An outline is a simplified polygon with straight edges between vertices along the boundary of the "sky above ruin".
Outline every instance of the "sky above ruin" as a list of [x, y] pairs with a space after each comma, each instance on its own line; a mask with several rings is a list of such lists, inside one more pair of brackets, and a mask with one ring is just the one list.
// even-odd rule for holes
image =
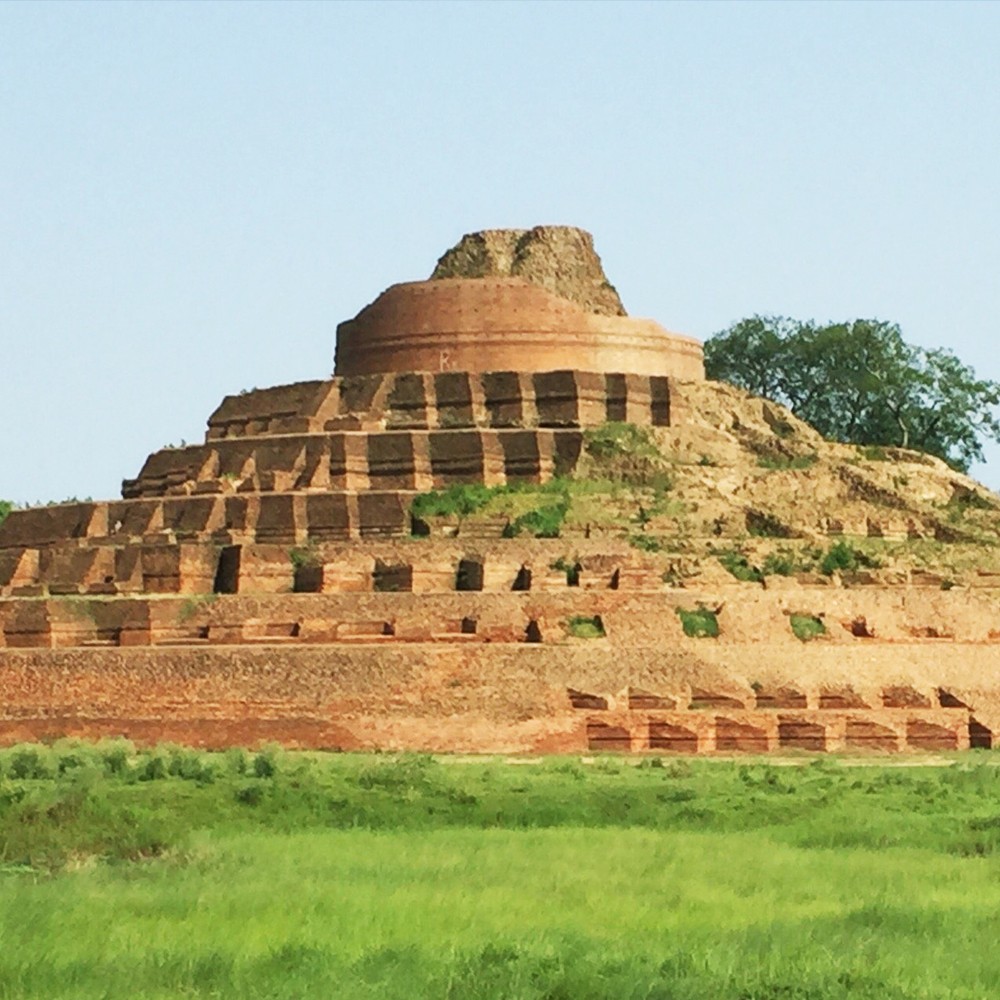
[[[226, 393], [330, 375], [336, 327], [395, 281], [426, 278], [440, 254], [468, 230], [560, 223], [588, 228], [629, 312], [703, 339], [754, 312], [827, 320], [873, 317], [897, 322], [912, 343], [950, 347], [983, 376], [999, 380], [1000, 240], [1000, 4], [335, 3], [0, 3], [0, 321], [3, 371], [0, 497], [22, 502], [118, 496], [122, 477], [135, 477], [147, 453], [167, 444], [201, 440], [207, 417]], [[1000, 448], [990, 447], [988, 465], [973, 472], [1000, 488]]]

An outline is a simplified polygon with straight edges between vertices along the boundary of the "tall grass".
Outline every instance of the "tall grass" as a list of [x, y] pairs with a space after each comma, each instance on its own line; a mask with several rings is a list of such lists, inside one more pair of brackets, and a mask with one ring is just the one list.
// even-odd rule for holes
[[989, 997], [1000, 980], [1000, 954], [993, 947], [1000, 923], [1000, 776], [989, 755], [954, 756], [948, 767], [913, 767], [834, 759], [785, 767], [761, 761], [558, 759], [516, 764], [500, 759], [464, 761], [417, 756], [250, 753], [205, 754], [168, 747], [139, 754], [126, 744], [92, 747], [62, 744], [0, 752], [0, 997], [479, 998], [818, 1000], [822, 998]]

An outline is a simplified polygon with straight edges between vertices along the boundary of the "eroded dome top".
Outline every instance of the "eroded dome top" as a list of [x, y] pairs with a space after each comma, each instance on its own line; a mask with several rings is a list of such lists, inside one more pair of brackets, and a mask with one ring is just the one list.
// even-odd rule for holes
[[626, 312], [615, 288], [607, 279], [600, 259], [595, 250], [591, 234], [579, 228], [568, 226], [538, 226], [531, 229], [497, 229], [480, 231], [464, 235], [458, 243], [443, 254], [431, 275], [431, 279], [458, 278], [519, 277], [573, 302], [589, 313], [611, 316], [625, 316]]

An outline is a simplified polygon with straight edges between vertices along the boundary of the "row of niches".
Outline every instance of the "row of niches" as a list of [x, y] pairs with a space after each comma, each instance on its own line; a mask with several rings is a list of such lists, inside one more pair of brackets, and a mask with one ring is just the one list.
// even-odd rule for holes
[[[309, 592], [244, 594], [211, 592], [122, 596], [74, 595], [0, 600], [0, 634], [6, 647], [58, 647], [112, 645], [284, 642], [315, 644], [461, 641], [567, 645], [607, 640], [612, 648], [651, 645], [695, 652], [702, 639], [685, 632], [679, 620], [684, 609], [667, 596], [616, 594], [591, 590], [585, 598], [568, 588], [537, 593], [466, 591], [418, 594], [393, 588], [400, 582], [385, 577], [382, 591], [346, 591], [327, 595]], [[771, 692], [754, 690], [743, 694], [696, 693], [686, 700], [677, 695], [632, 691], [626, 698], [599, 692], [570, 692], [577, 709], [610, 710], [623, 707], [846, 708], [961, 706], [906, 688], [887, 688], [878, 695], [845, 690], [809, 696], [800, 691]], [[800, 638], [783, 613], [763, 621], [761, 636], [772, 642], [794, 643]], [[727, 646], [756, 641], [740, 633]]]
[[122, 482], [124, 499], [315, 491], [381, 492], [386, 491], [420, 492], [460, 483], [539, 483], [574, 470], [584, 448], [582, 430], [535, 429], [527, 430], [468, 430], [334, 432], [283, 437], [227, 440], [163, 449], [150, 455], [137, 478]]
[[340, 377], [324, 382], [302, 383], [257, 390], [227, 397], [209, 420], [207, 440], [341, 430], [554, 427], [587, 427], [613, 420], [663, 427], [670, 424], [670, 388], [668, 377], [564, 371], [533, 373], [501, 371], [480, 374], [463, 372], [378, 374]]
[[397, 643], [522, 643], [565, 642], [577, 635], [580, 621], [600, 630], [600, 616], [572, 616], [556, 620], [479, 618], [475, 615], [430, 617], [423, 615], [366, 618], [347, 614], [336, 617], [280, 616], [240, 618], [214, 614], [204, 600], [190, 599], [168, 607], [161, 602], [124, 602], [91, 605], [84, 601], [64, 602], [62, 608], [37, 602], [22, 613], [3, 616], [0, 647], [12, 649], [73, 649], [106, 647], [271, 645], [301, 644], [326, 646]]
[[669, 713], [617, 718], [588, 718], [585, 723], [587, 747], [594, 751], [679, 753], [684, 754], [715, 753], [763, 753], [787, 751], [824, 752], [890, 752], [913, 751], [932, 752], [994, 747], [994, 732], [965, 711], [949, 711], [896, 713], [875, 710], [868, 712], [832, 713], [760, 714]]
[[724, 691], [690, 686], [668, 693], [653, 692], [640, 687], [629, 686], [615, 694], [594, 693], [567, 687], [567, 697], [570, 708], [591, 712], [675, 711], [750, 710], [765, 711], [790, 710], [837, 711], [883, 709], [969, 709], [969, 705], [945, 687], [920, 689], [904, 684], [886, 686], [862, 691], [850, 686], [824, 686], [808, 689], [787, 685], [770, 687], [754, 683], [745, 691], [730, 689]]
[[561, 556], [523, 562], [516, 551], [507, 558], [462, 557], [423, 549], [423, 558], [402, 560], [357, 552], [325, 553], [322, 546], [242, 545], [173, 545], [118, 546], [98, 545], [9, 550], [0, 554], [0, 597], [99, 596], [154, 594], [346, 594], [387, 593], [440, 594], [455, 592], [515, 593], [533, 591], [553, 592], [571, 589], [661, 593], [669, 588], [659, 568], [640, 559], [601, 554], [577, 558]]
[[347, 618], [339, 621], [328, 618], [249, 619], [206, 623], [196, 604], [183, 606], [174, 614], [132, 614], [123, 621], [112, 615], [93, 615], [82, 607], [55, 619], [38, 615], [7, 619], [0, 633], [6, 649], [75, 649], [152, 646], [176, 647], [303, 644], [344, 645], [417, 642], [426, 643], [483, 642], [542, 643], [542, 629], [535, 619], [515, 624], [494, 622], [483, 625], [472, 615], [435, 621], [425, 619], [402, 621], [390, 618]]
[[[733, 626], [721, 603], [673, 603], [669, 596], [679, 593], [666, 582], [658, 566], [611, 553], [526, 560], [442, 553], [416, 562], [356, 553], [347, 558], [323, 554], [322, 548], [230, 545], [219, 548], [206, 546], [161, 546], [119, 550], [106, 546], [70, 550], [63, 560], [21, 560], [25, 567], [0, 578], [0, 595], [14, 598], [61, 597], [93, 598], [150, 594], [238, 595], [397, 595], [428, 596], [469, 593], [499, 596], [534, 593], [551, 597], [576, 592], [667, 599], [654, 613], [670, 620], [660, 625], [664, 635], [681, 633], [696, 641], [727, 638]], [[872, 616], [861, 614], [787, 612], [775, 607], [760, 624], [773, 639], [783, 634], [805, 642], [847, 638], [874, 640], [880, 635]], [[916, 609], [912, 620], [897, 621], [889, 640], [956, 640], [956, 629], [943, 623], [923, 624]], [[578, 637], [591, 638], [608, 634], [599, 608], [579, 619]]]

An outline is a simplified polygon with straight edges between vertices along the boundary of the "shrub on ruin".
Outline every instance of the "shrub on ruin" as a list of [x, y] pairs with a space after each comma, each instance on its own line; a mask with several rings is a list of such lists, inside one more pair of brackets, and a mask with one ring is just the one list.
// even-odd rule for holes
[[854, 548], [847, 540], [840, 540], [831, 546], [821, 560], [820, 567], [822, 573], [829, 576], [836, 572], [855, 572], [862, 568], [878, 568], [882, 565], [878, 559]]
[[761, 583], [765, 577], [759, 568], [751, 564], [745, 555], [735, 550], [725, 550], [714, 553], [721, 564], [733, 577], [743, 582]]
[[588, 639], [605, 637], [606, 632], [600, 615], [590, 616], [576, 615], [566, 620], [566, 628], [569, 635], [576, 638]]
[[662, 551], [664, 544], [662, 539], [656, 536], [642, 533], [644, 534], [631, 534], [628, 538], [629, 545], [642, 551], [653, 553]]
[[799, 571], [800, 567], [793, 553], [786, 550], [780, 550], [768, 554], [765, 558], [762, 568], [763, 575], [790, 576]]
[[496, 489], [479, 483], [453, 485], [441, 491], [432, 491], [417, 495], [413, 500], [411, 506], [411, 515], [417, 518], [455, 516], [461, 518], [471, 515], [484, 507], [496, 493]]
[[310, 539], [305, 546], [292, 547], [289, 551], [289, 558], [294, 569], [297, 570], [308, 568], [313, 568], [322, 565], [322, 557], [314, 541]]
[[676, 611], [681, 621], [682, 627], [686, 636], [696, 638], [717, 638], [719, 634], [719, 627], [717, 614], [713, 610], [702, 607], [691, 609], [677, 607]]
[[525, 533], [537, 538], [559, 538], [569, 507], [569, 499], [567, 495], [558, 503], [533, 509], [517, 517], [504, 528], [503, 536], [509, 538]]
[[790, 618], [790, 627], [795, 636], [803, 642], [807, 642], [826, 634], [826, 626], [820, 618], [814, 615], [792, 614]]

